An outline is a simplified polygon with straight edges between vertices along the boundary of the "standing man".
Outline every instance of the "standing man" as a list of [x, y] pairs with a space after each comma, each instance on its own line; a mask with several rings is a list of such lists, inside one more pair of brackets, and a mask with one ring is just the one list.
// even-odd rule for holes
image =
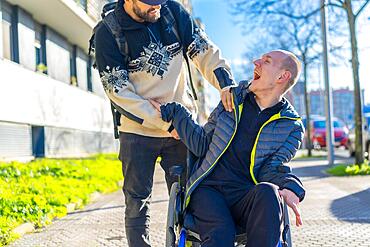
[[149, 207], [153, 182], [154, 167], [158, 156], [162, 156], [161, 165], [166, 174], [166, 180], [168, 189], [174, 180], [169, 174], [169, 167], [186, 163], [186, 148], [178, 139], [178, 135], [171, 122], [168, 123], [162, 120], [160, 115], [147, 99], [153, 99], [163, 102], [178, 101], [194, 112], [195, 104], [190, 86], [187, 81], [187, 70], [184, 64], [185, 59], [189, 58], [211, 84], [220, 90], [222, 102], [227, 110], [231, 112], [233, 108], [231, 94], [228, 89], [235, 84], [232, 78], [229, 67], [221, 55], [219, 50], [196, 25], [191, 17], [181, 4], [172, 0], [119, 0], [114, 11], [108, 14], [95, 31], [95, 38], [96, 60], [98, 68], [105, 91], [114, 106], [122, 115], [118, 120], [120, 135], [120, 157], [124, 179], [123, 191], [125, 196], [126, 209], [125, 214], [125, 225], [128, 242], [131, 247], [139, 247], [150, 246], [149, 233]]

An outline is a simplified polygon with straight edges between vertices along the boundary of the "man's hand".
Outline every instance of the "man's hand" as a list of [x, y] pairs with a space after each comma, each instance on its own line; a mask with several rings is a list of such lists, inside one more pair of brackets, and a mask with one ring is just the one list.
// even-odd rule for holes
[[180, 140], [180, 138], [176, 130], [177, 129], [173, 129], [170, 133], [173, 138], [177, 140]]
[[148, 99], [149, 101], [159, 113], [161, 112], [160, 108], [161, 104], [158, 102], [154, 100], [150, 99]]
[[231, 87], [229, 86], [227, 87], [225, 87], [222, 89], [220, 94], [222, 102], [226, 111], [232, 112], [234, 107], [233, 104], [233, 100], [231, 90], [230, 92]]
[[[149, 100], [149, 101], [159, 113], [160, 114], [161, 112], [160, 108], [161, 104], [158, 102], [154, 100], [150, 99]], [[170, 133], [173, 138], [177, 140], [180, 140], [180, 138], [176, 130], [177, 129], [173, 129]]]
[[296, 226], [298, 227], [302, 225], [303, 224], [302, 221], [300, 211], [298, 205], [299, 207], [299, 198], [291, 191], [287, 189], [282, 189], [284, 190], [279, 190], [279, 193], [281, 197], [283, 197], [284, 200], [290, 208], [294, 211], [296, 218]]

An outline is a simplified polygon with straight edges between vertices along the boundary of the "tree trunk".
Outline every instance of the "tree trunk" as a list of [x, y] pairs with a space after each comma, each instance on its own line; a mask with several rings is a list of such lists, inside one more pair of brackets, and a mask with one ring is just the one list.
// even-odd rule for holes
[[345, 0], [344, 6], [346, 10], [347, 14], [350, 33], [351, 48], [352, 58], [351, 60], [352, 64], [353, 77], [354, 87], [354, 92], [355, 114], [355, 160], [356, 164], [360, 164], [364, 162], [363, 134], [362, 115], [362, 110], [361, 93], [359, 77], [359, 66], [358, 53], [356, 31], [355, 22], [356, 20], [352, 8], [351, 0]]
[[308, 152], [308, 156], [311, 157], [312, 155], [312, 150], [311, 135], [310, 116], [310, 100], [308, 95], [307, 76], [307, 64], [306, 60], [305, 55], [302, 55], [303, 64], [304, 86], [304, 98], [305, 102], [306, 122], [306, 134], [307, 132], [306, 144]]

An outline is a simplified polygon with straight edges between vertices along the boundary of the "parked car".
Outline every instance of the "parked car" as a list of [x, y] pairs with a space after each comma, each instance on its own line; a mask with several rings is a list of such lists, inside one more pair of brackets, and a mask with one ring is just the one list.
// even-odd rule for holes
[[[363, 133], [364, 149], [365, 155], [369, 160], [370, 158], [370, 113], [366, 113], [368, 114], [364, 114], [365, 122], [364, 120]], [[355, 156], [355, 128], [353, 127], [351, 128], [350, 128], [348, 141], [347, 143], [347, 147], [351, 156]]]
[[[317, 149], [326, 148], [326, 121], [325, 117], [317, 115], [312, 115], [310, 120], [311, 132], [311, 143], [313, 148]], [[349, 131], [346, 125], [339, 119], [334, 117], [333, 119], [334, 131], [334, 144], [337, 148], [342, 146], [347, 148]], [[303, 118], [303, 122], [306, 128], [306, 120], [307, 119]]]

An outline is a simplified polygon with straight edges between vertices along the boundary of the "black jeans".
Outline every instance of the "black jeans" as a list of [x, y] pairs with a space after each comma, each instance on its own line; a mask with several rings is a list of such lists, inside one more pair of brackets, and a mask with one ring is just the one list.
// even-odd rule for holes
[[282, 210], [281, 200], [277, 190], [277, 186], [267, 183], [260, 183], [247, 192], [240, 194], [240, 201], [229, 207], [226, 198], [221, 189], [214, 186], [202, 185], [195, 190], [191, 196], [189, 207], [189, 212], [194, 216], [195, 229], [200, 235], [202, 243], [201, 247], [233, 247], [236, 233], [236, 226], [243, 228], [247, 234], [247, 247], [276, 247], [279, 241], [281, 228]]
[[149, 231], [150, 216], [149, 215], [149, 207], [151, 198], [155, 165], [158, 156], [161, 156], [162, 159], [160, 164], [165, 172], [165, 176], [168, 190], [176, 178], [169, 176], [169, 167], [176, 165], [181, 165], [186, 167], [186, 147], [182, 142], [171, 138], [163, 138], [149, 137], [128, 133], [120, 132], [120, 150], [119, 157], [122, 162], [122, 170], [124, 177], [123, 191], [125, 198], [126, 209], [125, 210], [125, 226], [128, 243], [130, 247], [145, 247], [150, 246]]

